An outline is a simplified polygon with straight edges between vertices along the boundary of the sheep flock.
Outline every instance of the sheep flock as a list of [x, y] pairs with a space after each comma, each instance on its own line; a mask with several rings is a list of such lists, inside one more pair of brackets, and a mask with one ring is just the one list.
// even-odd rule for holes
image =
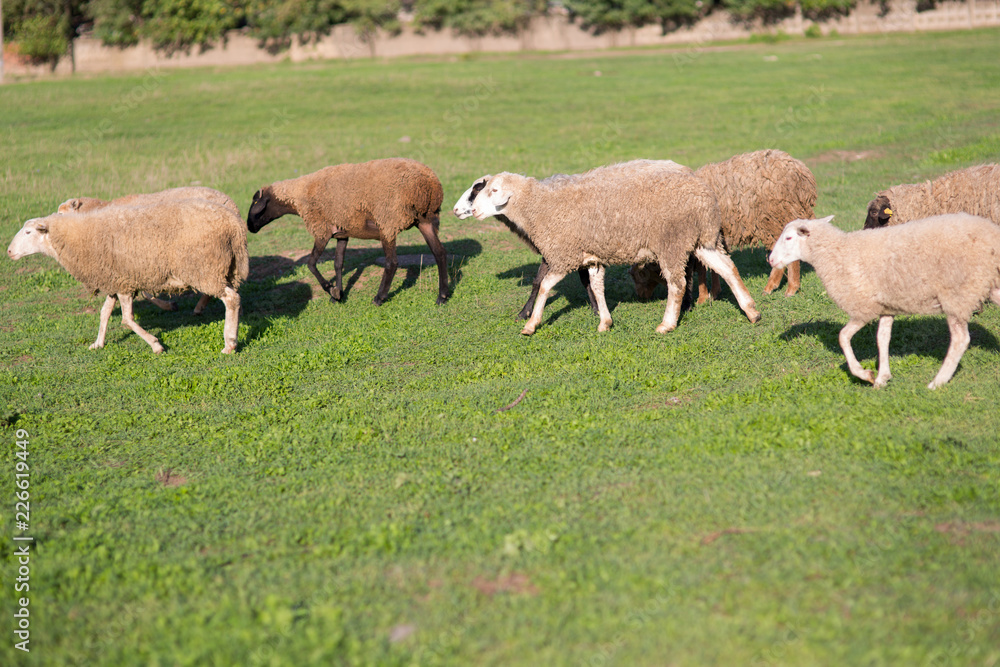
[[[517, 317], [527, 320], [520, 333], [532, 336], [543, 323], [545, 304], [556, 284], [569, 273], [578, 273], [602, 333], [614, 325], [605, 294], [608, 266], [628, 265], [638, 300], [649, 299], [660, 284], [666, 288], [666, 305], [656, 333], [672, 332], [680, 323], [685, 295], [696, 305], [719, 297], [721, 277], [751, 325], [762, 317], [728, 252], [754, 244], [771, 248], [765, 296], [777, 289], [788, 267], [787, 298], [799, 291], [799, 262], [811, 263], [829, 296], [849, 317], [838, 338], [851, 374], [879, 389], [890, 380], [888, 347], [894, 317], [907, 314], [944, 314], [952, 338], [940, 370], [928, 387], [934, 389], [950, 381], [969, 343], [968, 320], [987, 302], [1000, 303], [1000, 165], [986, 164], [948, 173], [920, 184], [901, 184], [878, 190], [864, 213], [864, 229], [846, 232], [826, 219], [812, 220], [817, 200], [817, 182], [804, 163], [777, 149], [742, 154], [695, 169], [666, 159], [643, 159], [600, 166], [583, 173], [534, 177], [502, 171], [476, 177], [452, 207], [456, 218], [497, 219], [542, 258], [527, 301]], [[141, 292], [165, 310], [176, 306], [153, 295], [193, 290], [202, 293], [195, 314], [201, 313], [210, 297], [220, 298], [225, 306], [223, 354], [236, 352], [241, 308], [254, 307], [238, 293], [249, 272], [247, 235], [286, 215], [298, 215], [314, 242], [306, 264], [332, 302], [342, 301], [345, 252], [350, 238], [379, 240], [386, 260], [373, 303], [386, 304], [397, 267], [396, 240], [402, 231], [416, 227], [432, 253], [438, 274], [437, 306], [451, 297], [446, 249], [439, 237], [444, 188], [432, 168], [412, 159], [390, 158], [326, 167], [307, 175], [263, 185], [253, 194], [245, 222], [231, 197], [208, 187], [183, 187], [104, 199], [74, 195], [54, 211], [26, 221], [7, 249], [12, 261], [37, 252], [51, 257], [88, 289], [105, 295], [94, 350], [104, 348], [110, 316], [120, 302], [122, 322], [160, 354], [164, 345], [135, 321], [132, 300]], [[878, 375], [860, 367], [850, 340], [865, 324], [877, 318]], [[333, 281], [327, 280], [317, 266], [330, 240], [335, 240]]]

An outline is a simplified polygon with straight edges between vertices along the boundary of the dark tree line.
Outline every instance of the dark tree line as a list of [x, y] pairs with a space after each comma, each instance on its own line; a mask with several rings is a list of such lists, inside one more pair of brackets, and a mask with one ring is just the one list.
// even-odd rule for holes
[[532, 18], [560, 5], [584, 27], [597, 33], [657, 24], [666, 32], [694, 22], [717, 7], [728, 9], [737, 19], [774, 21], [794, 13], [798, 5], [809, 19], [848, 13], [858, 0], [564, 0], [558, 1], [543, 0], [3, 0], [3, 23], [7, 39], [16, 43], [19, 53], [36, 63], [56, 64], [63, 57], [72, 57], [72, 39], [88, 31], [110, 46], [127, 47], [147, 39], [156, 49], [169, 53], [219, 45], [229, 30], [244, 29], [273, 51], [287, 48], [295, 37], [307, 42], [327, 35], [335, 25], [352, 24], [361, 41], [371, 44], [377, 31], [399, 32], [401, 15], [407, 16], [418, 30], [449, 30], [468, 36], [521, 32]]

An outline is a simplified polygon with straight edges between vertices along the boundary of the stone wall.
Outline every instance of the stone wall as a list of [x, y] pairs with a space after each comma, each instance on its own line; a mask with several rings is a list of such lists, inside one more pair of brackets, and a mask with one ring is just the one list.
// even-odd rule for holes
[[[397, 36], [379, 34], [371, 44], [361, 40], [350, 26], [338, 26], [329, 36], [310, 44], [293, 43], [289, 50], [275, 55], [260, 48], [256, 39], [239, 32], [230, 33], [225, 44], [201, 52], [197, 49], [170, 57], [159, 54], [146, 43], [129, 49], [108, 48], [89, 36], [78, 38], [74, 44], [76, 71], [85, 73], [200, 66], [220, 66], [307, 60], [428, 55], [455, 55], [482, 52], [553, 51], [580, 51], [599, 50], [617, 46], [657, 46], [700, 45], [714, 41], [748, 38], [755, 29], [731, 20], [726, 12], [718, 11], [693, 26], [662, 35], [658, 25], [595, 36], [581, 29], [564, 15], [550, 15], [534, 19], [529, 30], [518, 36], [493, 36], [478, 38], [456, 36], [447, 31], [418, 34], [408, 26]], [[1000, 26], [1000, 0], [967, 0], [963, 2], [943, 2], [934, 10], [917, 13], [915, 0], [893, 0], [891, 11], [881, 17], [879, 4], [863, 2], [848, 16], [819, 24], [825, 35], [834, 29], [841, 34], [950, 30]], [[10, 76], [45, 76], [50, 74], [48, 68], [27, 66], [8, 51], [4, 58], [4, 73]], [[798, 14], [770, 29], [800, 35], [813, 23]], [[71, 62], [65, 58], [55, 71], [57, 75], [71, 73]]]

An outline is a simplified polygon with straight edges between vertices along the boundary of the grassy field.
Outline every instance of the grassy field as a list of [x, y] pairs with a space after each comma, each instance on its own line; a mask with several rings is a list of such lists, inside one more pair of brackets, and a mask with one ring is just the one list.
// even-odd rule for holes
[[[26, 219], [48, 213], [71, 195], [110, 196], [191, 184], [212, 185], [232, 195], [244, 212], [258, 186], [331, 164], [398, 155], [419, 158], [435, 169], [446, 188], [441, 235], [451, 256], [452, 300], [436, 308], [436, 269], [401, 269], [383, 307], [371, 304], [381, 270], [377, 243], [352, 240], [345, 272], [346, 299], [331, 305], [303, 263], [312, 241], [297, 218], [281, 219], [250, 238], [251, 278], [244, 284], [239, 353], [222, 357], [222, 304], [192, 316], [195, 296], [180, 297], [176, 314], [139, 302], [136, 316], [167, 348], [161, 356], [115, 322], [104, 351], [91, 351], [101, 303], [48, 257], [0, 261], [0, 418], [3, 422], [2, 665], [857, 665], [984, 666], [1000, 664], [1000, 308], [988, 305], [971, 323], [972, 344], [950, 385], [928, 392], [948, 344], [943, 318], [900, 317], [892, 341], [894, 380], [879, 392], [849, 376], [836, 337], [845, 320], [809, 268], [797, 297], [759, 296], [768, 275], [763, 248], [733, 253], [764, 318], [751, 326], [726, 289], [721, 300], [686, 312], [676, 332], [656, 335], [664, 301], [638, 302], [624, 267], [609, 268], [607, 291], [616, 326], [600, 335], [576, 277], [561, 282], [536, 335], [526, 339], [515, 319], [539, 259], [495, 221], [459, 221], [446, 211], [478, 175], [506, 170], [544, 176], [637, 157], [668, 158], [694, 166], [763, 147], [779, 147], [808, 162], [819, 183], [818, 213], [856, 230], [875, 190], [1000, 158], [1000, 32], [980, 31], [573, 57], [551, 55], [419, 61], [327, 63], [187, 71], [16, 84], [0, 87], [0, 234], [6, 243]], [[27, 432], [30, 473], [30, 593], [15, 593], [15, 432]], [[30, 596], [30, 655], [14, 649], [17, 599]], [[854, 338], [864, 366], [875, 366], [874, 326]], [[403, 255], [428, 251], [414, 229], [399, 239]]]

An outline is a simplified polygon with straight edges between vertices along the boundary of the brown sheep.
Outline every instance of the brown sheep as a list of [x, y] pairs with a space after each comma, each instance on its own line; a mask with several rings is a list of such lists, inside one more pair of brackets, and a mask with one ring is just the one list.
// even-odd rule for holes
[[139, 206], [106, 206], [87, 213], [56, 214], [27, 221], [8, 247], [8, 256], [15, 260], [34, 253], [43, 253], [55, 259], [74, 277], [96, 293], [102, 292], [108, 295], [102, 308], [98, 337], [90, 349], [101, 349], [104, 345], [107, 327], [116, 299], [121, 301], [123, 323], [146, 341], [157, 354], [164, 349], [156, 338], [133, 320], [132, 303], [134, 294], [141, 290], [175, 292], [191, 288], [221, 299], [226, 307], [223, 354], [236, 350], [240, 299], [237, 289], [250, 271], [245, 229], [238, 215], [229, 209], [201, 199], [189, 199]]
[[1000, 164], [986, 164], [948, 173], [934, 180], [918, 184], [897, 185], [882, 191], [869, 203], [864, 228], [868, 229], [900, 224], [913, 220], [941, 214], [964, 212], [986, 218], [1000, 225]]
[[[342, 274], [345, 250], [349, 238], [376, 239], [381, 241], [386, 260], [381, 282], [373, 302], [378, 306], [384, 302], [398, 265], [396, 257], [396, 236], [403, 231], [416, 225], [435, 257], [439, 274], [438, 305], [448, 299], [446, 254], [437, 234], [443, 190], [438, 178], [430, 168], [414, 160], [399, 158], [389, 158], [362, 163], [331, 166], [301, 177], [277, 182], [262, 188], [255, 193], [247, 218], [247, 229], [254, 233], [273, 220], [288, 214], [299, 214], [315, 241], [307, 266], [333, 301], [339, 301], [342, 293]], [[315, 266], [331, 238], [337, 238], [335, 261], [335, 282], [332, 286]]]
[[[707, 164], [695, 171], [695, 175], [707, 183], [716, 196], [722, 217], [721, 226], [726, 249], [755, 245], [773, 246], [785, 225], [791, 220], [812, 218], [817, 197], [817, 186], [814, 176], [805, 164], [780, 150], [767, 149], [735, 156], [723, 162]], [[655, 269], [647, 271], [635, 266], [632, 273], [639, 298], [649, 299], [659, 279]], [[797, 261], [789, 264], [786, 296], [794, 295], [800, 287], [800, 265]], [[769, 294], [779, 287], [785, 268], [773, 268], [763, 293]], [[705, 268], [695, 263], [700, 279], [698, 304], [707, 299]], [[712, 297], [719, 293], [718, 277], [713, 277]]]

